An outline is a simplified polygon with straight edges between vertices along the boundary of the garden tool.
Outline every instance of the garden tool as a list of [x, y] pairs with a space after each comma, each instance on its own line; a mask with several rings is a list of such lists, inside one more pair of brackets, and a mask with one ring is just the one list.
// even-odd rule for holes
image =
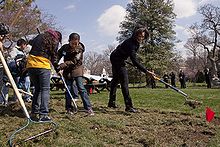
[[58, 73], [60, 76], [63, 83], [65, 87], [65, 88], [70, 96], [73, 102], [75, 110], [73, 111], [77, 112], [77, 105], [68, 87], [63, 76], [61, 72], [58, 72]]
[[188, 94], [185, 93], [179, 89], [167, 83], [160, 78], [155, 76], [154, 75], [154, 79], [155, 79], [166, 85], [172, 89], [183, 95], [185, 99], [185, 103], [183, 104], [188, 105], [193, 108], [193, 109], [202, 104], [202, 102], [190, 99], [190, 96], [189, 98]]

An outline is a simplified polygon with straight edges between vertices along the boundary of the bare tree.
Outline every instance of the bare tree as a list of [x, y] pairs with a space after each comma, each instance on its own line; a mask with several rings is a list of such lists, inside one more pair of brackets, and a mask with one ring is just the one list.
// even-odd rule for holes
[[111, 71], [110, 55], [111, 53], [115, 48], [115, 46], [109, 45], [107, 49], [102, 52], [104, 53], [99, 54], [96, 52], [92, 52], [92, 51], [85, 53], [84, 60], [84, 64], [87, 69], [89, 69], [91, 74], [98, 75], [102, 74], [103, 69], [103, 67], [110, 76], [112, 72]]
[[84, 64], [87, 69], [89, 69], [91, 74], [98, 75], [102, 73], [103, 66], [102, 63], [102, 55], [97, 53], [98, 52], [94, 52], [90, 51], [90, 52], [85, 53], [84, 60]]
[[103, 57], [104, 63], [104, 67], [107, 72], [111, 77], [112, 74], [111, 64], [110, 59], [110, 55], [115, 48], [115, 46], [113, 45], [109, 45], [107, 49], [105, 50], [104, 51]]
[[204, 49], [207, 53], [207, 57], [210, 62], [211, 65], [210, 68], [212, 75], [217, 75], [217, 62], [219, 59], [218, 55], [217, 53], [220, 48], [219, 40], [220, 30], [220, 8], [212, 5], [210, 4], [208, 4], [203, 6], [199, 9], [199, 13], [202, 15], [203, 19], [201, 24], [196, 23], [190, 27], [192, 35], [192, 39], [194, 43], [198, 45], [200, 49], [201, 48]]
[[191, 56], [188, 57], [186, 61], [186, 65], [189, 71], [189, 76], [190, 74], [191, 78], [194, 78], [197, 72], [199, 71], [203, 71], [205, 68], [207, 64], [207, 55], [205, 51], [201, 48], [200, 44], [196, 43], [191, 37], [184, 46], [186, 48], [187, 48]]
[[24, 37], [29, 35], [33, 35], [37, 34], [36, 28], [41, 28], [39, 29], [44, 30], [50, 27], [51, 28], [55, 28], [56, 23], [54, 22], [55, 18], [53, 15], [45, 14], [42, 13], [34, 2], [34, 0], [9, 0], [7, 1], [1, 1], [0, 6], [0, 16], [1, 22], [8, 24], [10, 27], [11, 34], [10, 38], [14, 41], [15, 41], [19, 38]]

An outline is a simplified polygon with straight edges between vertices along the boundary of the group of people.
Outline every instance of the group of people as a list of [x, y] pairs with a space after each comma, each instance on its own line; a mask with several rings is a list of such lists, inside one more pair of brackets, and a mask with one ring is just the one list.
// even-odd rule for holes
[[[164, 82], [172, 84], [171, 85], [171, 86], [176, 87], [176, 76], [174, 72], [172, 71], [169, 75], [166, 71], [166, 74], [165, 72], [162, 78]], [[179, 76], [180, 87], [182, 88], [186, 88], [186, 78], [184, 73], [181, 69], [180, 72], [178, 76]], [[154, 78], [150, 79], [150, 81], [152, 89], [155, 88], [156, 88], [156, 83], [154, 79], [152, 79]], [[167, 85], [165, 85], [165, 89], [166, 88], [170, 87]]]
[[[80, 40], [80, 35], [76, 33], [70, 33], [68, 43], [63, 45], [60, 49], [58, 47], [62, 40], [62, 34], [58, 31], [50, 29], [40, 34], [28, 43], [31, 45], [31, 49], [28, 54], [26, 58], [25, 71], [29, 74], [25, 76], [30, 78], [34, 88], [33, 98], [32, 96], [31, 114], [30, 115], [32, 120], [43, 121], [52, 121], [48, 114], [49, 114], [50, 85], [51, 71], [52, 65], [57, 73], [61, 75], [62, 74], [69, 90], [73, 92], [74, 80], [77, 87], [79, 93], [82, 99], [83, 104], [84, 108], [89, 115], [94, 115], [94, 112], [87, 91], [84, 86], [82, 77], [83, 75], [83, 68], [82, 64], [83, 60], [83, 53], [85, 50], [85, 46]], [[117, 108], [116, 101], [116, 94], [117, 86], [120, 82], [124, 98], [125, 106], [125, 111], [130, 112], [138, 112], [133, 106], [132, 100], [129, 93], [128, 84], [128, 75], [127, 70], [125, 65], [125, 61], [129, 56], [134, 66], [138, 67], [141, 71], [153, 77], [154, 73], [147, 70], [144, 66], [139, 63], [137, 59], [136, 54], [140, 46], [149, 36], [148, 31], [143, 27], [137, 27], [134, 31], [132, 36], [121, 44], [112, 52], [110, 58], [112, 66], [113, 78], [111, 82], [111, 90], [110, 90], [108, 106], [110, 108]], [[70, 94], [66, 91], [65, 98], [66, 96], [65, 110], [66, 108], [67, 113], [72, 114], [74, 110], [73, 106], [72, 106]], [[64, 62], [58, 65], [59, 61], [63, 56]], [[22, 47], [17, 44], [19, 46], [19, 52]]]
[[[28, 43], [23, 39], [19, 39], [11, 57], [11, 59], [8, 65], [13, 68], [10, 69], [18, 87], [23, 88], [28, 92], [30, 91], [30, 80], [33, 85], [34, 89], [33, 97], [31, 99], [27, 96], [24, 101], [32, 102], [31, 109], [31, 119], [41, 121], [52, 121], [48, 114], [49, 112], [50, 86], [51, 70], [53, 66], [57, 73], [64, 77], [67, 87], [74, 95], [74, 97], [78, 97], [78, 92], [81, 97], [84, 108], [89, 115], [95, 115], [86, 89], [83, 84], [83, 54], [85, 50], [85, 46], [80, 40], [80, 35], [77, 33], [70, 33], [68, 43], [63, 45], [58, 49], [59, 45], [62, 41], [62, 34], [58, 31], [50, 29], [42, 33], [37, 35], [34, 39], [29, 42], [31, 49], [26, 52], [24, 51]], [[116, 101], [116, 91], [119, 83], [120, 84], [125, 104], [125, 111], [134, 113], [138, 111], [133, 106], [133, 105], [128, 86], [129, 83], [128, 78], [128, 72], [126, 66], [126, 61], [129, 57], [134, 65], [141, 71], [148, 75], [153, 83], [152, 88], [156, 88], [155, 81], [155, 75], [153, 70], [143, 66], [137, 59], [137, 51], [142, 43], [149, 38], [149, 33], [145, 27], [138, 27], [134, 29], [132, 36], [121, 43], [116, 48], [110, 55], [110, 59], [112, 66], [112, 71], [113, 77], [111, 82], [108, 105], [109, 108], [117, 108]], [[65, 104], [65, 108], [68, 114], [74, 114], [74, 108], [72, 104], [72, 97], [66, 89], [65, 97], [66, 99]], [[177, 87], [175, 82], [176, 78], [174, 71], [169, 74], [164, 74], [163, 79], [167, 84], [170, 77], [172, 86]], [[178, 77], [182, 88], [186, 88], [185, 74], [181, 69]], [[6, 96], [8, 90], [7, 86], [1, 86], [3, 96]], [[63, 63], [59, 64], [60, 58], [64, 59]], [[14, 67], [18, 67], [21, 66], [18, 70], [14, 71]], [[3, 74], [2, 69], [0, 66], [0, 74]]]
[[[69, 43], [64, 45], [59, 49], [58, 47], [62, 40], [62, 34], [58, 31], [50, 29], [43, 33], [39, 34], [31, 41], [27, 42], [23, 39], [19, 39], [17, 42], [17, 46], [12, 50], [10, 58], [8, 62], [8, 66], [16, 84], [19, 89], [20, 84], [25, 87], [26, 93], [30, 88], [30, 80], [33, 85], [34, 89], [33, 96], [31, 99], [27, 98], [23, 99], [28, 102], [32, 102], [31, 107], [31, 112], [30, 116], [32, 120], [39, 121], [52, 121], [48, 114], [49, 112], [50, 86], [51, 70], [53, 66], [58, 73], [62, 73], [64, 77], [65, 82], [70, 90], [73, 84], [73, 81], [75, 81], [78, 91], [82, 99], [83, 105], [85, 109], [89, 115], [94, 115], [91, 103], [86, 90], [83, 84], [82, 76], [83, 74], [82, 59], [83, 61], [83, 53], [86, 47], [80, 41], [80, 35], [76, 33], [69, 34]], [[68, 92], [66, 92], [66, 103], [65, 107], [68, 113], [73, 113], [73, 108], [70, 96]], [[8, 91], [7, 84], [2, 84], [1, 88], [2, 90], [2, 96], [5, 96]], [[27, 57], [24, 50], [29, 42], [31, 48], [29, 51]], [[64, 56], [64, 62], [58, 65], [59, 61]], [[2, 44], [3, 36], [0, 40]], [[4, 81], [5, 83], [8, 81]]]
[[[84, 109], [86, 110], [89, 115], [95, 115], [86, 89], [83, 84], [83, 65], [82, 67], [83, 59], [83, 53], [85, 50], [85, 46], [80, 40], [80, 35], [76, 33], [70, 33], [68, 43], [63, 45], [60, 49], [58, 47], [62, 40], [62, 34], [58, 31], [50, 29], [38, 35], [34, 39], [30, 41], [31, 49], [26, 59], [26, 66], [25, 68], [28, 74], [26, 76], [30, 77], [30, 81], [32, 82], [34, 89], [33, 97], [32, 98], [31, 115], [30, 115], [33, 120], [44, 121], [52, 121], [48, 114], [49, 112], [50, 86], [51, 71], [52, 65], [57, 73], [61, 75], [62, 74], [69, 90], [73, 92], [74, 81], [82, 100]], [[115, 50], [111, 53], [110, 58], [112, 66], [112, 71], [113, 77], [111, 82], [108, 105], [106, 105], [110, 108], [117, 108], [116, 101], [116, 91], [119, 83], [120, 84], [122, 92], [124, 99], [125, 107], [125, 111], [134, 113], [138, 111], [133, 107], [132, 99], [129, 93], [128, 83], [129, 85], [128, 76], [128, 72], [126, 66], [126, 60], [130, 58], [134, 66], [135, 66], [151, 78], [154, 79], [155, 75], [153, 71], [148, 69], [140, 63], [137, 59], [137, 52], [139, 48], [142, 43], [149, 38], [149, 33], [145, 27], [137, 27], [133, 32], [132, 36], [117, 46]], [[65, 96], [66, 100], [65, 107], [66, 111], [70, 114], [74, 113], [74, 109], [71, 102], [71, 97], [67, 90]], [[175, 74], [171, 72], [171, 84], [175, 87]], [[59, 61], [63, 56], [64, 62], [58, 65]], [[179, 75], [180, 80], [185, 78], [183, 76]], [[185, 84], [181, 84], [181, 88], [185, 88]]]
[[[80, 95], [81, 96], [84, 108], [89, 115], [95, 115], [87, 92], [83, 84], [82, 78], [83, 74], [82, 59], [83, 61], [83, 53], [85, 49], [84, 45], [80, 41], [80, 35], [76, 33], [69, 34], [69, 43], [63, 45], [59, 50], [58, 47], [59, 44], [62, 40], [62, 33], [50, 29], [45, 32], [39, 35], [33, 39], [31, 44], [32, 48], [27, 59], [27, 63], [26, 68], [27, 68], [32, 82], [34, 87], [35, 87], [34, 94], [32, 99], [32, 103], [31, 118], [35, 120], [45, 121], [49, 121], [52, 119], [48, 115], [49, 111], [49, 107], [50, 89], [51, 65], [53, 65], [57, 73], [63, 72], [63, 75], [68, 88], [69, 88], [70, 92], [74, 81], [75, 81]], [[73, 112], [73, 107], [71, 101], [70, 93], [66, 92], [66, 102], [65, 106], [67, 113], [71, 114], [75, 112]], [[64, 62], [59, 65], [59, 60], [64, 56]]]

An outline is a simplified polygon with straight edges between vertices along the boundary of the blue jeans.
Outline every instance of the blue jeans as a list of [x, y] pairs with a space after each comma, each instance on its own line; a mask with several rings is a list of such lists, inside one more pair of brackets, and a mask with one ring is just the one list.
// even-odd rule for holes
[[[30, 77], [28, 76], [23, 76], [25, 77], [20, 77], [18, 83], [18, 87], [23, 90], [29, 93], [30, 93]], [[31, 96], [27, 94], [25, 94], [24, 97], [25, 100], [30, 99], [31, 99]]]
[[[4, 86], [3, 77], [4, 73], [3, 75], [4, 71], [4, 68], [2, 67], [0, 67], [0, 90], [2, 90]], [[1, 91], [0, 96], [0, 103], [4, 101], [4, 99]]]
[[[85, 109], [87, 110], [91, 108], [91, 105], [87, 91], [84, 86], [82, 80], [83, 82], [83, 78], [81, 77], [76, 77], [72, 79], [65, 79], [65, 81], [67, 85], [67, 86], [71, 93], [75, 93], [73, 91], [73, 85], [75, 80], [76, 84], [77, 87], [82, 100], [84, 108]], [[66, 110], [71, 109], [73, 109], [73, 107], [71, 103], [71, 98], [67, 91], [66, 92], [65, 96], [66, 98], [66, 106], [65, 104]]]
[[3, 85], [1, 92], [1, 99], [3, 100], [0, 100], [0, 102], [7, 101], [8, 101], [8, 100], [9, 86]]
[[33, 85], [35, 88], [32, 100], [32, 108], [31, 113], [33, 113], [43, 115], [47, 115], [49, 112], [49, 107], [50, 89], [50, 82], [51, 70], [47, 69], [39, 68], [32, 68], [28, 69], [28, 70], [30, 78], [33, 83]]

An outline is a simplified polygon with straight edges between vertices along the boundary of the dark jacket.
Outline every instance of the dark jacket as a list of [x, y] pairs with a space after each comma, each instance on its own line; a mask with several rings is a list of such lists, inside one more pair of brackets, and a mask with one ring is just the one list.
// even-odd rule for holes
[[135, 66], [140, 70], [145, 73], [146, 73], [147, 69], [137, 61], [137, 59], [136, 55], [138, 50], [140, 46], [139, 42], [138, 42], [132, 37], [123, 42], [122, 44], [118, 45], [116, 49], [111, 53], [110, 58], [111, 62], [113, 66], [121, 67], [125, 66], [125, 60], [127, 60], [129, 56], [131, 60], [134, 66]]
[[[30, 43], [30, 44], [32, 47], [32, 48], [29, 54], [36, 56], [41, 56], [46, 58], [50, 60], [53, 65], [55, 66], [55, 63], [57, 63], [57, 51], [59, 43], [59, 42], [54, 40], [54, 39], [51, 34], [45, 33], [44, 33], [37, 35]], [[47, 40], [48, 41], [47, 43], [51, 45], [46, 45], [45, 41]], [[49, 37], [51, 37], [50, 43], [49, 41]]]
[[[79, 45], [79, 46], [74, 49], [71, 49], [70, 45], [68, 44], [63, 45], [58, 51], [58, 60], [60, 60], [63, 56], [64, 58], [64, 62], [65, 64], [67, 60], [68, 64], [68, 66], [64, 69], [63, 73], [64, 77], [70, 79], [68, 78], [80, 77], [78, 76], [83, 76], [83, 53], [85, 50], [84, 46], [81, 42]], [[69, 61], [70, 61], [72, 62], [68, 62]]]

